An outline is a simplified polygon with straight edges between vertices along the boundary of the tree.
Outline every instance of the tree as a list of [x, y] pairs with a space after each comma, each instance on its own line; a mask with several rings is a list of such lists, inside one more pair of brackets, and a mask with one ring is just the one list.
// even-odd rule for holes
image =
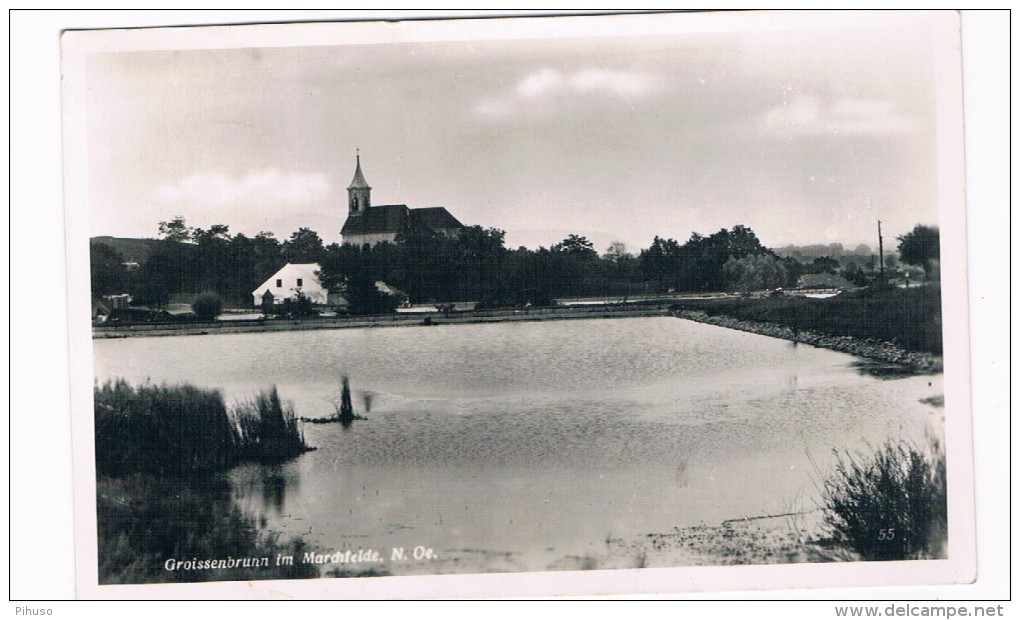
[[602, 258], [614, 264], [622, 262], [634, 257], [627, 251], [626, 245], [619, 241], [612, 241], [608, 247]]
[[743, 225], [737, 225], [729, 230], [724, 228], [706, 237], [692, 232], [690, 239], [680, 247], [673, 239], [664, 240], [656, 237], [651, 248], [642, 252], [640, 258], [646, 281], [654, 281], [660, 290], [674, 289], [688, 291], [721, 291], [732, 285], [731, 277], [725, 272], [724, 267], [731, 257], [745, 257], [751, 255], [775, 255], [762, 245], [753, 230]]
[[92, 296], [97, 297], [109, 294], [118, 294], [127, 292], [127, 287], [129, 283], [129, 275], [122, 255], [109, 245], [99, 242], [91, 242], [90, 247], [90, 260]]
[[742, 258], [730, 257], [724, 266], [723, 271], [737, 289], [743, 292], [776, 288], [783, 286], [787, 280], [787, 272], [782, 262], [774, 256], [766, 254], [749, 254]]
[[308, 228], [303, 227], [295, 231], [282, 247], [283, 256], [286, 261], [292, 263], [309, 263], [320, 262], [325, 254], [322, 240], [316, 232]]
[[355, 315], [369, 315], [386, 314], [394, 312], [399, 304], [399, 299], [395, 296], [387, 294], [379, 290], [370, 275], [361, 273], [351, 277], [345, 289], [345, 296], [349, 304], [350, 314]]
[[284, 300], [287, 312], [290, 317], [301, 318], [314, 316], [318, 316], [318, 312], [314, 308], [313, 301], [298, 288], [295, 292], [293, 299]]
[[563, 252], [577, 257], [583, 259], [593, 259], [598, 256], [593, 244], [585, 237], [574, 234], [570, 234], [562, 241], [552, 246], [551, 250], [554, 252]]
[[866, 286], [871, 282], [861, 267], [857, 264], [851, 264], [841, 270], [840, 274], [847, 280], [857, 286]]
[[237, 285], [241, 284], [239, 276], [242, 271], [240, 265], [232, 262], [236, 255], [231, 253], [231, 239], [228, 225], [216, 224], [205, 230], [197, 227], [192, 230], [194, 273], [194, 279], [191, 285], [192, 290], [214, 291], [220, 294], [229, 296], [236, 301], [245, 300], [251, 288], [246, 281], [242, 292], [237, 291]]
[[[652, 245], [647, 249], [641, 251], [639, 258], [640, 267], [645, 281], [654, 281], [657, 291], [664, 291], [668, 289], [677, 287], [682, 266], [682, 252], [681, 247], [675, 239], [665, 239], [655, 236]], [[691, 239], [702, 239], [696, 233]]]
[[917, 224], [913, 230], [897, 237], [899, 241], [898, 251], [901, 262], [920, 267], [925, 271], [925, 279], [927, 280], [933, 267], [933, 262], [940, 258], [940, 239], [939, 228]]
[[192, 237], [193, 229], [187, 226], [184, 218], [178, 215], [173, 219], [168, 222], [159, 222], [158, 227], [159, 234], [161, 239], [180, 242], [190, 240]]
[[454, 264], [447, 266], [460, 276], [458, 298], [472, 298], [484, 301], [502, 300], [506, 291], [506, 285], [503, 264], [506, 253], [504, 246], [505, 231], [494, 228], [484, 228], [480, 226], [473, 226], [463, 229], [453, 242], [459, 250], [452, 258]]
[[823, 273], [836, 274], [841, 268], [841, 263], [836, 259], [830, 256], [815, 257], [810, 266], [805, 271], [805, 273]]

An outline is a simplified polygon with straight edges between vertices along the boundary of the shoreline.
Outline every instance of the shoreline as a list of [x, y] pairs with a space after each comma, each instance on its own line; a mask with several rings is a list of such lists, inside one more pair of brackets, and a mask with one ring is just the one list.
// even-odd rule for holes
[[439, 325], [583, 319], [598, 319], [670, 316], [668, 305], [660, 304], [625, 308], [611, 305], [513, 310], [474, 311], [461, 314], [453, 313], [446, 315], [439, 313], [386, 315], [370, 317], [255, 320], [249, 321], [222, 321], [202, 323], [164, 324], [144, 324], [117, 326], [92, 326], [92, 339], [203, 335], [237, 333], [263, 333], [267, 332], [390, 327], [435, 326]]
[[798, 513], [732, 518], [719, 523], [677, 526], [667, 531], [616, 536], [610, 534], [603, 540], [591, 541], [585, 546], [571, 551], [548, 549], [549, 555], [541, 554], [537, 557], [530, 551], [476, 548], [442, 549], [438, 559], [426, 563], [402, 564], [384, 563], [380, 566], [362, 570], [337, 568], [319, 573], [321, 577], [443, 575], [497, 573], [517, 573], [541, 571], [569, 571], [665, 568], [679, 569], [708, 566], [764, 565], [859, 561], [860, 557], [828, 540], [818, 509]]
[[459, 313], [398, 314], [369, 317], [255, 320], [175, 324], [145, 324], [118, 326], [92, 326], [92, 339], [147, 337], [194, 336], [199, 335], [390, 327], [408, 327], [529, 321], [630, 318], [668, 316], [837, 351], [882, 364], [894, 365], [918, 373], [925, 374], [943, 372], [942, 358], [928, 353], [910, 352], [890, 342], [821, 334], [808, 330], [795, 331], [786, 325], [744, 320], [722, 315], [711, 316], [700, 310], [671, 309], [664, 304], [626, 307], [606, 305], [518, 310], [471, 311]]
[[892, 343], [875, 340], [863, 340], [847, 336], [835, 336], [815, 333], [809, 330], [796, 331], [789, 327], [773, 323], [766, 323], [737, 319], [723, 315], [711, 316], [700, 310], [686, 310], [678, 309], [670, 314], [675, 317], [692, 321], [785, 340], [841, 352], [882, 363], [903, 367], [917, 373], [928, 374], [943, 372], [942, 358], [931, 354], [908, 351]]

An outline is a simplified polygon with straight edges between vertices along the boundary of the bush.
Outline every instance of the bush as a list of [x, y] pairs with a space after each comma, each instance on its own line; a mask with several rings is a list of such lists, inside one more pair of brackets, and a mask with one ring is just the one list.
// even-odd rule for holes
[[889, 441], [870, 456], [835, 453], [837, 460], [834, 473], [822, 482], [822, 497], [825, 523], [830, 529], [834, 540], [858, 553], [864, 560], [895, 560], [937, 558], [944, 557], [947, 537], [947, 506], [945, 454], [934, 440], [928, 453], [904, 441], [894, 442]]
[[359, 274], [351, 279], [345, 290], [345, 295], [348, 301], [350, 314], [356, 316], [388, 314], [395, 312], [401, 301], [398, 296], [385, 293], [378, 289], [373, 279], [363, 274]]
[[223, 304], [222, 299], [215, 293], [208, 292], [200, 294], [196, 297], [192, 304], [192, 309], [197, 317], [202, 320], [213, 320], [222, 312]]

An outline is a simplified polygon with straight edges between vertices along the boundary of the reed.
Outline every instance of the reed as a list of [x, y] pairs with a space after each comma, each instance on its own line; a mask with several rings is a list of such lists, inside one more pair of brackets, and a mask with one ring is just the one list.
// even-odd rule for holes
[[282, 406], [275, 387], [229, 411], [220, 392], [185, 384], [172, 386], [148, 384], [132, 386], [122, 379], [95, 387], [95, 441], [97, 474], [115, 476], [141, 473], [179, 477], [193, 472], [222, 471], [243, 460], [274, 462], [295, 456], [307, 450], [298, 420], [291, 408]]
[[262, 392], [252, 399], [239, 403], [232, 412], [236, 424], [242, 459], [263, 462], [277, 462], [297, 456], [307, 450], [299, 419], [291, 406], [282, 404], [275, 385], [267, 392]]

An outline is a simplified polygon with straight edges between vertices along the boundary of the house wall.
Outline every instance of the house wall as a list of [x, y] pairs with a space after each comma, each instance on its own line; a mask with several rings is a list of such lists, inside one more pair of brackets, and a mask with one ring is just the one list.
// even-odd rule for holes
[[[262, 303], [262, 296], [267, 289], [274, 295], [274, 303], [280, 304], [286, 299], [295, 299], [298, 287], [314, 304], [327, 304], [327, 292], [321, 285], [313, 270], [309, 271], [285, 267], [272, 276], [252, 293], [253, 305], [258, 308]], [[297, 281], [301, 280], [300, 287]]]

